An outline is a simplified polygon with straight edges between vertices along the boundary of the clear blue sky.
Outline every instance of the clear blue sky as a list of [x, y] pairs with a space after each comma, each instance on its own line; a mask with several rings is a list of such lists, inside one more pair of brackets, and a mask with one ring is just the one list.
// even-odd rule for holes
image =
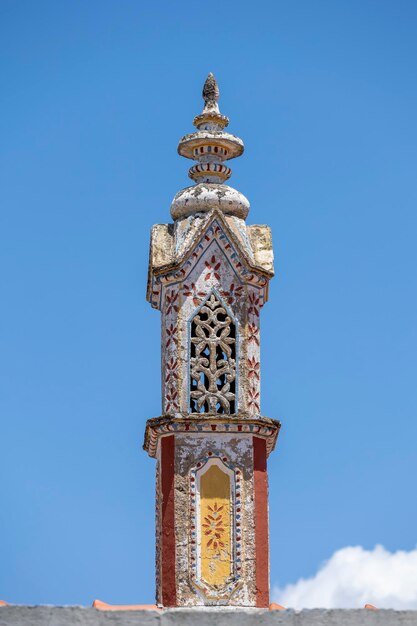
[[313, 574], [321, 562], [342, 546], [383, 544], [388, 550], [411, 549], [417, 544], [417, 256], [416, 181], [417, 159], [417, 4], [411, 0], [230, 1], [214, 5], [186, 2], [1, 0], [0, 9], [1, 116], [0, 333], [0, 598], [19, 603], [91, 603], [95, 597], [117, 604], [154, 601], [154, 463], [141, 449], [145, 420], [160, 413], [159, 316], [145, 301], [149, 231], [153, 223], [168, 222], [171, 197], [187, 183], [188, 162], [175, 154], [178, 137], [192, 130], [192, 117], [201, 111], [201, 88], [208, 71], [214, 71], [221, 88], [221, 110], [231, 118], [230, 130], [245, 140], [245, 155], [234, 162], [231, 183], [252, 201], [248, 223], [269, 223], [273, 230], [277, 271], [263, 315], [262, 412], [283, 422], [278, 450], [270, 457], [271, 584], [282, 585]]

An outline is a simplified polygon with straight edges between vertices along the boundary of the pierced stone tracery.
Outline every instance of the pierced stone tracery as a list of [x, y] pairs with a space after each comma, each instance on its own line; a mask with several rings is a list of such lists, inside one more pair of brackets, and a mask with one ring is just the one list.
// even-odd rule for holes
[[221, 301], [212, 293], [191, 321], [190, 393], [190, 412], [207, 413], [220, 413], [231, 414], [235, 413], [236, 405], [235, 401], [236, 395], [236, 327]]

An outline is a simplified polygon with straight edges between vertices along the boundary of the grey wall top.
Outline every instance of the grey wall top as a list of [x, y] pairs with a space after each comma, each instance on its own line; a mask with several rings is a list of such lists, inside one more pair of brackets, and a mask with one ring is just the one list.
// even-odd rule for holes
[[74, 607], [24, 606], [0, 606], [0, 626], [162, 626], [238, 626], [398, 626], [417, 626], [417, 611], [402, 611], [384, 610], [376, 611], [364, 609], [354, 610], [328, 610], [318, 609], [296, 612], [291, 610], [281, 611], [270, 611], [262, 609], [171, 609], [164, 611], [145, 610], [139, 611], [99, 611], [93, 608]]

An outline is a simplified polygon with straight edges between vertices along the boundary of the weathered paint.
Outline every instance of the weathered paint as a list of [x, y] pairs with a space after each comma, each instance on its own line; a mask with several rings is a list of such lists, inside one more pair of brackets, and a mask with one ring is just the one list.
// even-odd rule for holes
[[253, 443], [254, 494], [255, 506], [255, 539], [256, 561], [256, 606], [260, 608], [269, 606], [269, 543], [268, 520], [268, 494], [267, 471], [266, 441], [254, 436]]
[[162, 544], [161, 566], [162, 590], [162, 600], [164, 607], [176, 606], [176, 565], [175, 510], [175, 476], [174, 472], [175, 456], [175, 436], [167, 436], [161, 439], [161, 484], [162, 516], [161, 520], [162, 526], [161, 540]]
[[[239, 606], [254, 606], [256, 601], [255, 594], [254, 510], [253, 505], [253, 463], [252, 436], [246, 434], [234, 435], [212, 433], [203, 434], [176, 434], [176, 462], [175, 466], [176, 484], [177, 556], [177, 601], [180, 606], [190, 606], [210, 604], [229, 604]], [[203, 473], [206, 462], [215, 464], [228, 474], [232, 483], [229, 502], [230, 512], [236, 511], [235, 524], [231, 534], [231, 551], [234, 556], [233, 575], [235, 582], [210, 588], [201, 578], [199, 567], [199, 556], [202, 547], [191, 542], [199, 540], [197, 530], [199, 522], [198, 508], [200, 499], [193, 486], [199, 482], [199, 464]], [[242, 551], [242, 544], [247, 547]]]

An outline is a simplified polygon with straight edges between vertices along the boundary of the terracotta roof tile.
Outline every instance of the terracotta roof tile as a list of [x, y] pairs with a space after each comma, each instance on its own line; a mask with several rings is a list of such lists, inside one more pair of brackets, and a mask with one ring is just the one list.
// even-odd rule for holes
[[125, 605], [112, 605], [99, 600], [94, 600], [92, 606], [98, 610], [107, 611], [123, 611], [146, 610], [163, 610], [155, 605], [147, 604]]

